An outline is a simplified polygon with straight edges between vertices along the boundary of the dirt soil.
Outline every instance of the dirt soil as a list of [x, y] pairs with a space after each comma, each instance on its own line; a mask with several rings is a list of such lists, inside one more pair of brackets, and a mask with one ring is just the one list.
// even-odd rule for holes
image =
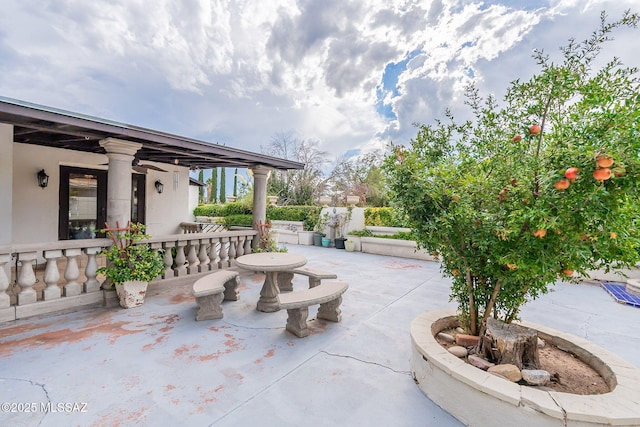
[[[551, 374], [551, 382], [545, 386], [555, 391], [581, 395], [600, 394], [607, 393], [611, 391], [601, 376], [592, 368], [580, 360], [574, 355], [551, 345], [547, 344], [543, 348], [539, 348], [538, 352], [541, 368], [547, 371]], [[438, 341], [445, 349], [456, 344], [450, 344], [438, 339]], [[456, 331], [442, 331], [454, 336]]]

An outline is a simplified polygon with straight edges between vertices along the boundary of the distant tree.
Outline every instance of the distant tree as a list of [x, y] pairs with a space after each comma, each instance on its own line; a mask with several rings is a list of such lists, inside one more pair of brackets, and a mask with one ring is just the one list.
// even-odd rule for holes
[[221, 168], [220, 181], [220, 186], [219, 199], [220, 203], [225, 203], [226, 201], [226, 171], [224, 167]]
[[237, 197], [238, 193], [238, 168], [235, 168], [234, 175], [233, 195], [235, 197]]
[[328, 154], [320, 150], [318, 141], [298, 140], [290, 134], [281, 133], [273, 137], [269, 145], [262, 149], [263, 153], [284, 159], [296, 161], [305, 164], [304, 170], [273, 171], [267, 185], [268, 194], [279, 196], [279, 204], [286, 205], [311, 205], [325, 190], [328, 181], [323, 175], [323, 167], [328, 162], [327, 158]]
[[385, 206], [388, 201], [386, 194], [385, 178], [381, 170], [382, 161], [384, 157], [383, 153], [379, 151], [375, 151], [351, 158], [343, 157], [338, 158], [331, 174], [331, 185], [336, 199], [341, 200], [347, 195], [355, 195], [359, 196], [362, 204], [367, 204], [373, 206]]
[[[199, 187], [199, 204], [203, 204], [205, 200], [204, 195], [204, 187], [200, 186], [202, 187]], [[198, 176], [198, 180], [201, 182], [204, 182], [204, 170], [200, 169]]]
[[216, 203], [217, 199], [218, 176], [217, 168], [212, 168], [212, 176], [207, 181], [208, 203]]

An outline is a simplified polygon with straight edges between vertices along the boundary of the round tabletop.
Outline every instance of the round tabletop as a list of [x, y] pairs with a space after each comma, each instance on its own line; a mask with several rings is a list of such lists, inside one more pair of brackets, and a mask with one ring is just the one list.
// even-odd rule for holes
[[253, 253], [236, 258], [236, 264], [240, 267], [250, 270], [261, 271], [279, 271], [291, 269], [305, 265], [307, 261], [305, 257], [301, 255], [285, 253], [283, 252], [264, 252], [260, 253]]

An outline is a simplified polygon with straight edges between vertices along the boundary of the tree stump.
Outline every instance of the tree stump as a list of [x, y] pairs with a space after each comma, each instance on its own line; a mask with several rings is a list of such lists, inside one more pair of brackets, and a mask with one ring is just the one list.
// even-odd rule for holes
[[537, 338], [537, 331], [520, 325], [505, 323], [493, 318], [488, 318], [485, 331], [478, 345], [478, 353], [482, 355], [492, 362], [498, 364], [512, 364], [516, 366], [520, 369], [540, 369], [540, 364], [538, 355]]

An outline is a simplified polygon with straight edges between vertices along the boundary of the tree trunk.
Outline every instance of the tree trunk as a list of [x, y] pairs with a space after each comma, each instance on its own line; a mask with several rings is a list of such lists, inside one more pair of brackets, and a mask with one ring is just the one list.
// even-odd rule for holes
[[516, 366], [520, 369], [540, 369], [540, 364], [538, 355], [537, 338], [537, 331], [520, 325], [504, 323], [494, 318], [489, 318], [486, 323], [485, 331], [478, 345], [478, 353], [484, 356], [488, 360], [497, 364], [512, 364]]

